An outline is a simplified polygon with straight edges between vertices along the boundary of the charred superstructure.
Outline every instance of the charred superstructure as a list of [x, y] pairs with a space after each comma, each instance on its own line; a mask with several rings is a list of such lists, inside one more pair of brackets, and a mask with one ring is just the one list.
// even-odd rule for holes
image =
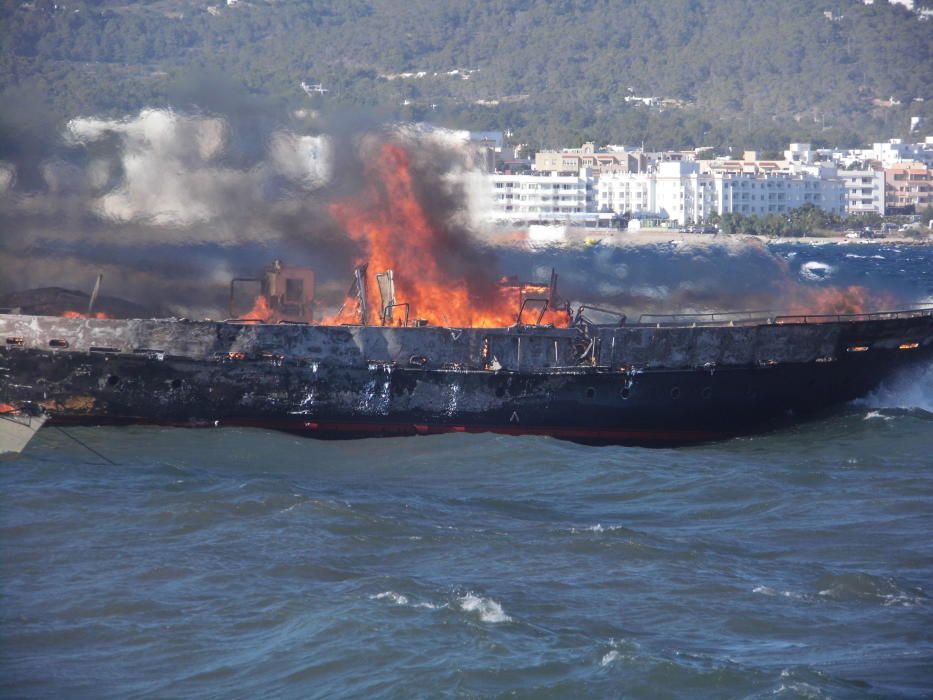
[[637, 322], [594, 323], [595, 312], [580, 308], [570, 328], [519, 324], [505, 328], [465, 328], [224, 322], [173, 320], [108, 320], [0, 314], [0, 400], [9, 403], [36, 403], [58, 423], [147, 423], [190, 426], [244, 425], [283, 429], [321, 438], [487, 431], [515, 434], [541, 434], [588, 442], [662, 445], [701, 441], [753, 431], [786, 414], [808, 414], [866, 394], [897, 369], [933, 359], [933, 309], [851, 316], [760, 317], [749, 315], [643, 317]]

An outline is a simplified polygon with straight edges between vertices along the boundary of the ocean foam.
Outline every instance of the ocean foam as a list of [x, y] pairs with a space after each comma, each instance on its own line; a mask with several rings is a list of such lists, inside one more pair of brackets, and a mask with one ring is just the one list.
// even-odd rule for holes
[[606, 666], [618, 659], [620, 655], [618, 651], [614, 650], [611, 650], [602, 657], [600, 664], [602, 666]]
[[[933, 413], [933, 365], [905, 372], [884, 384], [866, 397], [855, 401], [855, 405], [860, 405], [870, 409], [920, 409], [927, 412]], [[872, 410], [865, 418], [876, 417], [877, 410]]]
[[623, 529], [623, 525], [614, 525], [604, 526], [599, 523], [588, 527], [581, 528], [571, 527], [570, 532], [573, 534], [577, 534], [581, 532], [591, 532], [596, 533], [611, 532]]
[[879, 418], [888, 421], [893, 420], [893, 417], [884, 415], [878, 410], [872, 410], [867, 413], [862, 420], [867, 420]]
[[798, 593], [791, 591], [779, 591], [767, 586], [760, 585], [755, 587], [751, 592], [773, 597], [780, 596], [793, 599], [802, 600], [808, 599], [805, 594]]
[[398, 605], [407, 605], [409, 601], [405, 595], [390, 591], [387, 591], [368, 596], [372, 600], [378, 600], [387, 599]]
[[478, 613], [481, 621], [491, 623], [511, 622], [512, 618], [505, 613], [501, 605], [493, 599], [479, 596], [471, 592], [459, 597], [458, 601], [461, 609], [466, 612], [473, 612]]
[[801, 265], [799, 272], [800, 276], [809, 281], [822, 281], [827, 279], [833, 274], [834, 269], [831, 265], [817, 261], [809, 261]]

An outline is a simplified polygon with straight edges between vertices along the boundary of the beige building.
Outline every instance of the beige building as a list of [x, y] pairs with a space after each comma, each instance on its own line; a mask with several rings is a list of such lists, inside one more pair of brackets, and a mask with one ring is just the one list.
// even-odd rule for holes
[[912, 212], [917, 213], [929, 206], [933, 206], [933, 177], [928, 166], [919, 162], [909, 162], [885, 168], [885, 208], [889, 213]]
[[587, 142], [580, 148], [557, 151], [539, 151], [535, 156], [534, 170], [544, 173], [577, 173], [583, 168], [589, 169], [595, 174], [619, 172], [627, 173], [644, 172], [647, 166], [647, 159], [644, 153], [627, 151], [619, 149], [596, 149], [594, 142]]

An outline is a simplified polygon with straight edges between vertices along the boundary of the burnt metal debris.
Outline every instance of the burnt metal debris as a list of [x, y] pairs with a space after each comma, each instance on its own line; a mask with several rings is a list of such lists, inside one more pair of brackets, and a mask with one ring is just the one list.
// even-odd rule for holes
[[[706, 441], [762, 429], [788, 415], [808, 415], [866, 394], [897, 370], [933, 359], [933, 309], [846, 316], [769, 316], [756, 313], [643, 317], [635, 322], [594, 307], [580, 307], [568, 329], [537, 325], [542, 315], [524, 312], [525, 321], [506, 328], [446, 328], [411, 322], [403, 325], [390, 279], [382, 279], [382, 320], [396, 320], [379, 326], [158, 319], [113, 320], [0, 314], [0, 400], [12, 404], [36, 404], [49, 414], [53, 424], [112, 424], [145, 423], [187, 426], [258, 426], [320, 437], [348, 437], [482, 431], [546, 435], [592, 443], [667, 445]], [[282, 287], [263, 279], [253, 283], [275, 295], [281, 322], [310, 312], [309, 288]], [[534, 298], [546, 304], [556, 296], [554, 277], [549, 289]], [[365, 289], [356, 289], [357, 298], [365, 301]]]

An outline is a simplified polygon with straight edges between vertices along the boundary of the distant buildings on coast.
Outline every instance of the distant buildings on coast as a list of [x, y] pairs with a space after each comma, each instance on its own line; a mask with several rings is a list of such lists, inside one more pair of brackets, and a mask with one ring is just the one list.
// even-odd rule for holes
[[505, 145], [501, 135], [486, 132], [474, 140], [486, 170], [490, 201], [487, 218], [505, 224], [564, 224], [588, 226], [610, 226], [623, 219], [694, 225], [708, 222], [713, 215], [736, 214], [751, 216], [779, 215], [809, 203], [834, 215], [912, 214], [933, 205], [933, 136], [914, 144], [895, 138], [864, 149], [813, 149], [809, 143], [791, 143], [781, 158], [763, 158], [751, 150], [739, 157], [709, 157], [709, 149], [651, 152], [638, 147], [610, 146], [599, 148], [589, 142], [579, 148], [539, 151], [532, 159], [524, 158]]

